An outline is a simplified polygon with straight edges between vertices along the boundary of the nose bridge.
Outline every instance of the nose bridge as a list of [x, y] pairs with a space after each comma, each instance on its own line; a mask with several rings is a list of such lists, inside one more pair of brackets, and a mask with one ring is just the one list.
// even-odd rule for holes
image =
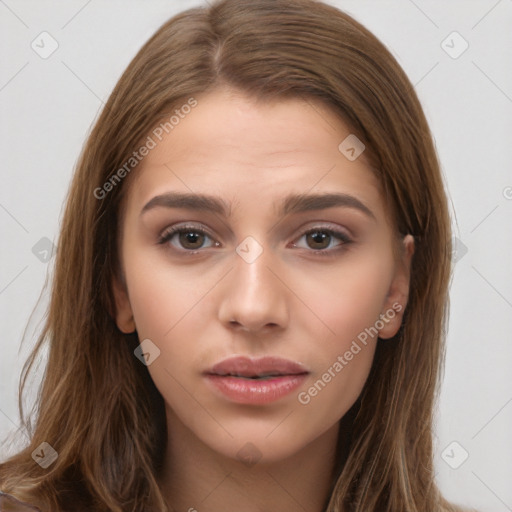
[[275, 325], [284, 326], [287, 321], [287, 307], [286, 288], [277, 276], [279, 272], [278, 258], [274, 255], [270, 249], [264, 247], [252, 237], [248, 237], [237, 246], [234, 258], [234, 268], [229, 274], [227, 285], [224, 290], [219, 312], [220, 321], [227, 323], [235, 322], [248, 330], [257, 330], [268, 325]]

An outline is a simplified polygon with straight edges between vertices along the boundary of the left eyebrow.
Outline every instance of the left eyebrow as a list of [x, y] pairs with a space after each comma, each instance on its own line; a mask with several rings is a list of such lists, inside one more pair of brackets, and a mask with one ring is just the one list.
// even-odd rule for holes
[[[376, 216], [364, 203], [354, 196], [343, 193], [325, 193], [321, 194], [291, 194], [285, 197], [277, 214], [283, 217], [290, 214], [316, 210], [320, 210], [335, 207], [344, 207], [359, 210], [371, 219], [376, 220]], [[216, 196], [201, 194], [196, 194], [177, 192], [169, 192], [154, 197], [142, 208], [141, 215], [146, 212], [157, 207], [174, 208], [179, 208], [216, 213], [225, 217], [231, 217], [231, 205]]]
[[374, 213], [361, 201], [353, 195], [342, 193], [325, 193], [321, 194], [290, 194], [284, 200], [279, 213], [283, 216], [294, 213], [325, 209], [335, 207], [344, 207], [358, 210], [374, 220], [376, 220]]

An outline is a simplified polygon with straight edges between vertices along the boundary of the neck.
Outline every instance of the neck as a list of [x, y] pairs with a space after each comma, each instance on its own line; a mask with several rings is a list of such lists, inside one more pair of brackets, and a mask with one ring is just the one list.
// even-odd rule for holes
[[206, 510], [213, 512], [238, 509], [247, 512], [256, 512], [278, 510], [282, 512], [295, 512], [302, 510], [309, 512], [323, 512], [329, 499], [336, 467], [336, 453], [339, 430], [339, 423], [287, 458], [276, 461], [251, 463], [223, 456], [205, 444], [171, 412], [167, 411], [168, 430], [169, 436], [160, 483], [165, 497], [172, 511], [202, 512]]

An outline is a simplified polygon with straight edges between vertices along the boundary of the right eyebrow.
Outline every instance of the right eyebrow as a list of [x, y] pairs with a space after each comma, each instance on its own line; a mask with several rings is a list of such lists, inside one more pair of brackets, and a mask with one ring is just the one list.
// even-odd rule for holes
[[157, 207], [176, 208], [180, 208], [193, 210], [213, 212], [226, 217], [231, 216], [231, 207], [218, 197], [202, 194], [198, 194], [175, 192], [168, 192], [154, 197], [142, 208], [141, 215], [146, 212]]

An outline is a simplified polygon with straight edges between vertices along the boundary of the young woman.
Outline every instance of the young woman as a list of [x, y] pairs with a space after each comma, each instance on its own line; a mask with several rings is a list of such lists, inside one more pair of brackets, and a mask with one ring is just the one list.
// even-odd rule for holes
[[47, 324], [24, 370], [23, 385], [40, 349], [49, 343], [49, 357], [30, 445], [0, 465], [0, 487], [5, 507], [36, 507], [42, 511], [243, 511], [411, 512], [463, 510], [445, 501], [436, 487], [433, 466], [432, 423], [445, 337], [451, 264], [451, 231], [443, 182], [429, 128], [411, 83], [385, 47], [359, 23], [331, 6], [308, 0], [222, 0], [208, 7], [184, 11], [163, 25], [133, 59], [109, 99], [84, 148], [72, 183], [60, 235]]

